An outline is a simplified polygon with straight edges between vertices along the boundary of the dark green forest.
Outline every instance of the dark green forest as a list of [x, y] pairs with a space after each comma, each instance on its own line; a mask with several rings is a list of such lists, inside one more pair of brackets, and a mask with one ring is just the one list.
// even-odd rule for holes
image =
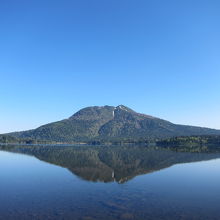
[[[136, 146], [140, 145], [145, 146], [155, 146], [172, 150], [182, 152], [220, 152], [220, 136], [210, 136], [188, 136], [176, 137], [164, 139], [150, 139], [152, 140], [142, 138], [138, 139], [126, 138], [120, 138], [112, 140], [110, 139], [98, 139], [81, 143], [79, 144], [85, 144], [94, 146], [103, 145], [112, 145], [112, 146], [116, 145], [120, 146], [127, 145]], [[56, 142], [52, 141], [38, 140], [27, 138], [17, 138], [7, 135], [0, 135], [0, 143], [5, 144], [12, 144], [35, 145], [39, 144], [44, 145], [44, 144], [57, 145], [65, 146], [65, 144], [72, 144], [74, 145], [78, 143], [71, 142], [73, 143]]]
[[162, 147], [170, 149], [177, 151], [198, 152], [209, 152], [210, 150], [215, 151], [220, 151], [220, 136], [191, 136], [189, 137], [178, 137], [170, 138], [163, 140], [156, 141], [156, 145]]

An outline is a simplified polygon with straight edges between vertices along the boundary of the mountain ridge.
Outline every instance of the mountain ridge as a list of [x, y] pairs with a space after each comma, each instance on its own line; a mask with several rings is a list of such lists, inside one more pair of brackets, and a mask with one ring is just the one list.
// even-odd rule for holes
[[141, 113], [138, 113], [131, 109], [123, 105], [115, 106], [117, 107], [105, 105], [106, 106], [94, 106], [81, 109], [68, 118], [63, 120], [43, 125], [35, 129], [25, 131], [9, 133], [9, 135], [19, 138], [29, 138], [52, 141], [65, 142], [79, 142], [97, 140], [103, 140], [110, 141], [114, 140], [139, 139], [146, 139], [144, 140], [167, 138], [179, 136], [204, 135], [220, 135], [220, 130], [193, 126], [175, 124], [163, 119]]

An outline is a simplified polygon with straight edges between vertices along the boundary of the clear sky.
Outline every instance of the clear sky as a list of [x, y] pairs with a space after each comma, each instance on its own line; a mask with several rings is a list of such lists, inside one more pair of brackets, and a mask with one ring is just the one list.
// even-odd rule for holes
[[66, 118], [83, 107], [95, 105], [116, 105], [123, 104], [137, 111], [169, 120], [176, 123], [204, 126], [220, 129], [220, 0], [214, 0], [76, 0], [0, 0], [0, 133], [35, 128], [43, 124]]

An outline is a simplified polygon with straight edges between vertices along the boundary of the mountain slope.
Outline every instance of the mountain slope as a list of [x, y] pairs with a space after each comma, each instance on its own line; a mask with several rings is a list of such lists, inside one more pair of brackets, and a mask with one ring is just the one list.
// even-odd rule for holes
[[220, 135], [220, 130], [217, 130], [192, 126], [178, 125], [172, 123], [168, 121], [147, 115], [138, 113], [127, 107], [122, 105], [116, 106], [118, 107], [108, 106], [97, 107], [99, 106], [89, 107], [85, 108], [79, 111], [69, 118], [64, 120], [44, 125], [36, 129], [27, 131], [10, 133], [11, 136], [22, 138], [30, 138], [53, 141], [66, 142], [80, 141], [101, 140], [137, 139], [142, 138], [146, 139], [159, 138], [165, 138], [177, 136], [202, 135]]

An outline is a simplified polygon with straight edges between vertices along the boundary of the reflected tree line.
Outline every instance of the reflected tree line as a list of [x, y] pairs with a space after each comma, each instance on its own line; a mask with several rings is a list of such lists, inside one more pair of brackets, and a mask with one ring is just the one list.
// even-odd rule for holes
[[0, 147], [1, 150], [31, 155], [34, 156], [40, 160], [66, 168], [72, 173], [85, 180], [97, 182], [97, 181], [106, 182], [114, 182], [123, 183], [133, 178], [138, 175], [150, 173], [169, 167], [175, 164], [200, 161], [220, 158], [220, 153], [213, 153], [212, 150], [204, 152], [202, 148], [200, 152], [195, 153], [185, 152], [176, 152], [171, 150], [158, 147], [128, 146], [54, 146], [50, 145], [46, 146], [19, 146], [5, 145]]

